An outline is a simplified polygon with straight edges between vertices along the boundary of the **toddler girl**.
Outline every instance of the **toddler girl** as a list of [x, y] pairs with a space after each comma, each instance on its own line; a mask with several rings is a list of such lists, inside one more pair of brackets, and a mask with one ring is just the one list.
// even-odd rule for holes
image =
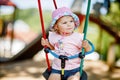
[[[61, 8], [59, 8], [54, 11], [53, 10], [52, 17], [51, 30], [49, 33], [48, 39], [46, 39], [42, 38], [41, 43], [44, 47], [46, 45], [48, 47], [52, 50], [58, 55], [72, 56], [73, 55], [77, 54], [81, 51], [82, 47], [86, 50], [84, 51], [89, 51], [90, 49], [90, 47], [87, 41], [83, 41], [83, 34], [75, 32], [74, 31], [79, 25], [79, 18], [73, 13], [72, 12], [69, 8], [63, 7]], [[65, 76], [64, 74], [65, 80], [80, 80], [80, 75], [79, 71], [80, 65], [80, 61], [81, 59], [80, 58], [76, 58], [74, 59], [66, 60], [65, 69], [64, 67], [65, 71]], [[60, 74], [61, 72], [61, 60], [57, 58], [54, 58], [54, 59], [52, 63], [52, 70], [50, 76], [48, 80], [61, 80]]]

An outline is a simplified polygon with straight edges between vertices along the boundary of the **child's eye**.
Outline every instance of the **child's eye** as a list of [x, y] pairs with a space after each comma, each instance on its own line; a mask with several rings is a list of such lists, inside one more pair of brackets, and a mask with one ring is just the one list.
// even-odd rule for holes
[[72, 19], [70, 22], [74, 22]]
[[67, 22], [63, 22], [63, 24], [67, 24]]

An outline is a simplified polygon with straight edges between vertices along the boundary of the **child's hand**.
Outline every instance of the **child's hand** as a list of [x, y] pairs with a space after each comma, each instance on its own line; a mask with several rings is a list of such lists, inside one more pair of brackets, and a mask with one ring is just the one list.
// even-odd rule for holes
[[41, 44], [42, 46], [46, 46], [50, 48], [52, 50], [54, 50], [54, 47], [49, 43], [48, 39], [46, 39], [42, 38], [41, 40]]
[[44, 46], [48, 46], [49, 44], [48, 39], [46, 39], [42, 38], [41, 41], [41, 45]]
[[87, 40], [83, 40], [82, 45], [82, 47], [86, 50], [84, 51], [89, 51], [90, 49], [90, 48], [89, 44]]

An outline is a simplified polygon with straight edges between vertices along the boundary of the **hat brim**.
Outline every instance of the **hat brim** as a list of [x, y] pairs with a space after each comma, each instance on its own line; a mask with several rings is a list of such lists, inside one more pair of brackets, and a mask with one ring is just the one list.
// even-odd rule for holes
[[64, 16], [72, 16], [75, 22], [75, 28], [77, 28], [78, 27], [80, 23], [79, 19], [77, 15], [73, 13], [69, 13], [65, 12], [66, 13], [59, 14], [58, 16], [54, 17], [54, 20], [53, 18], [50, 26], [50, 27], [52, 30], [57, 20]]

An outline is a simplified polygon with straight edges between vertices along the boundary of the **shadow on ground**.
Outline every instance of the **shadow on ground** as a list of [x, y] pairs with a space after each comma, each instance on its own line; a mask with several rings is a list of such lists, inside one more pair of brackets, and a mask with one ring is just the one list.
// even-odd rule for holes
[[[23, 61], [19, 62], [15, 62], [4, 64], [0, 64], [0, 80], [27, 80], [25, 79], [33, 80], [45, 80], [43, 76], [42, 75], [42, 74], [45, 70], [47, 68], [45, 58], [41, 57], [44, 55], [40, 56], [36, 56], [36, 58], [38, 58], [37, 60], [33, 59]], [[114, 68], [112, 72], [109, 72], [108, 70], [109, 68], [104, 62], [100, 61], [91, 61], [85, 60], [84, 65], [84, 70], [87, 72], [88, 76], [88, 80], [120, 80], [120, 68]]]

